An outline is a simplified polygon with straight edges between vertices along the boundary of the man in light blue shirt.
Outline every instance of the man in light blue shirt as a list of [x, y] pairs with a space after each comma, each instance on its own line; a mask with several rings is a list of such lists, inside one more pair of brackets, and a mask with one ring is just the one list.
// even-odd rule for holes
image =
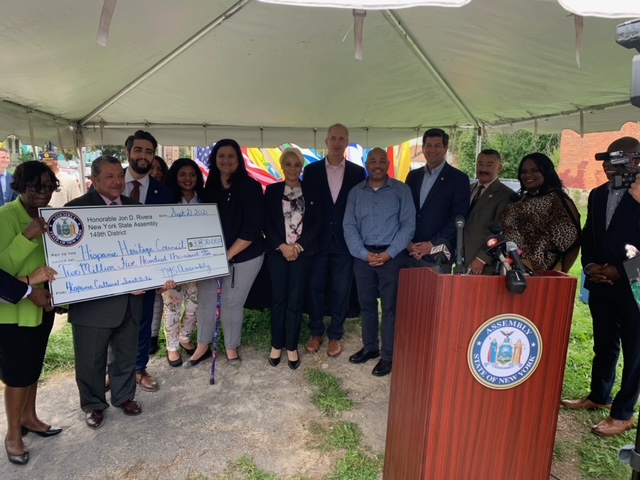
[[[343, 225], [345, 240], [350, 252], [354, 257], [354, 274], [361, 308], [363, 348], [349, 358], [349, 362], [358, 364], [381, 356], [381, 360], [372, 371], [372, 375], [383, 376], [391, 373], [395, 325], [397, 290], [399, 271], [404, 262], [404, 251], [413, 237], [415, 229], [415, 208], [409, 187], [387, 175], [389, 164], [386, 151], [380, 148], [375, 148], [368, 153], [366, 164], [368, 178], [354, 187], [349, 193]], [[382, 312], [382, 349], [378, 338], [378, 292], [381, 298]]]

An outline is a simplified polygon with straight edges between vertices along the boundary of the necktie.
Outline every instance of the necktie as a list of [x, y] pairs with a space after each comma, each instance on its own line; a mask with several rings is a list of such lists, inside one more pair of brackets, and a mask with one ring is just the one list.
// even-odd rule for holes
[[111, 206], [116, 205], [118, 204], [114, 201], [113, 200], [110, 204]]
[[475, 195], [470, 205], [469, 210], [470, 211], [472, 210], [479, 199], [485, 187], [482, 185], [480, 185], [477, 190]]
[[132, 180], [133, 188], [131, 192], [131, 197], [134, 201], [139, 202], [140, 200], [140, 187], [141, 183], [136, 180]]

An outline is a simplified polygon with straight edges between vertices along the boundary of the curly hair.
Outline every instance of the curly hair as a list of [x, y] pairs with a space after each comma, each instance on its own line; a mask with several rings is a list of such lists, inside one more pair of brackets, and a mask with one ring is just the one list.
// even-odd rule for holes
[[28, 188], [32, 188], [38, 191], [42, 188], [42, 174], [48, 174], [52, 185], [55, 185], [56, 192], [60, 188], [60, 183], [52, 169], [43, 162], [35, 161], [27, 161], [17, 166], [13, 174], [13, 181], [10, 186], [15, 191], [20, 194], [22, 194], [26, 192]]

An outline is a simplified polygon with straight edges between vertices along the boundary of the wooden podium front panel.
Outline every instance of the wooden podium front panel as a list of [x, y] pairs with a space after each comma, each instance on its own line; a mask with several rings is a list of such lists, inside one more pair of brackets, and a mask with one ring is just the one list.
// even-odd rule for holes
[[[384, 478], [388, 480], [488, 478], [496, 480], [518, 477], [532, 480], [549, 478], [560, 397], [577, 279], [550, 271], [546, 276], [527, 277], [527, 290], [519, 296], [507, 292], [505, 277], [440, 275], [429, 269], [404, 269], [400, 273], [399, 291], [386, 449]], [[502, 314], [515, 314], [527, 318], [538, 328], [543, 343], [538, 368], [524, 383], [509, 389], [495, 390], [482, 385], [470, 371], [467, 359], [469, 343], [478, 328], [489, 319]]]

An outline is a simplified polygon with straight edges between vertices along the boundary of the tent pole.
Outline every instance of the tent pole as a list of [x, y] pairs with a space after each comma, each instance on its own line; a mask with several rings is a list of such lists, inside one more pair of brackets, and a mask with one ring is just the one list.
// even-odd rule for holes
[[108, 99], [78, 121], [79, 125], [84, 125], [93, 118], [115, 103], [131, 91], [197, 42], [211, 31], [227, 20], [244, 7], [244, 5], [252, 0], [239, 0], [235, 4], [172, 51], [166, 56]]
[[432, 77], [440, 86], [462, 113], [472, 122], [475, 127], [479, 126], [479, 122], [456, 92], [452, 88], [447, 81], [422, 49], [413, 38], [409, 32], [403, 27], [400, 21], [391, 10], [383, 10], [382, 14], [404, 40], [423, 65], [427, 68]]

